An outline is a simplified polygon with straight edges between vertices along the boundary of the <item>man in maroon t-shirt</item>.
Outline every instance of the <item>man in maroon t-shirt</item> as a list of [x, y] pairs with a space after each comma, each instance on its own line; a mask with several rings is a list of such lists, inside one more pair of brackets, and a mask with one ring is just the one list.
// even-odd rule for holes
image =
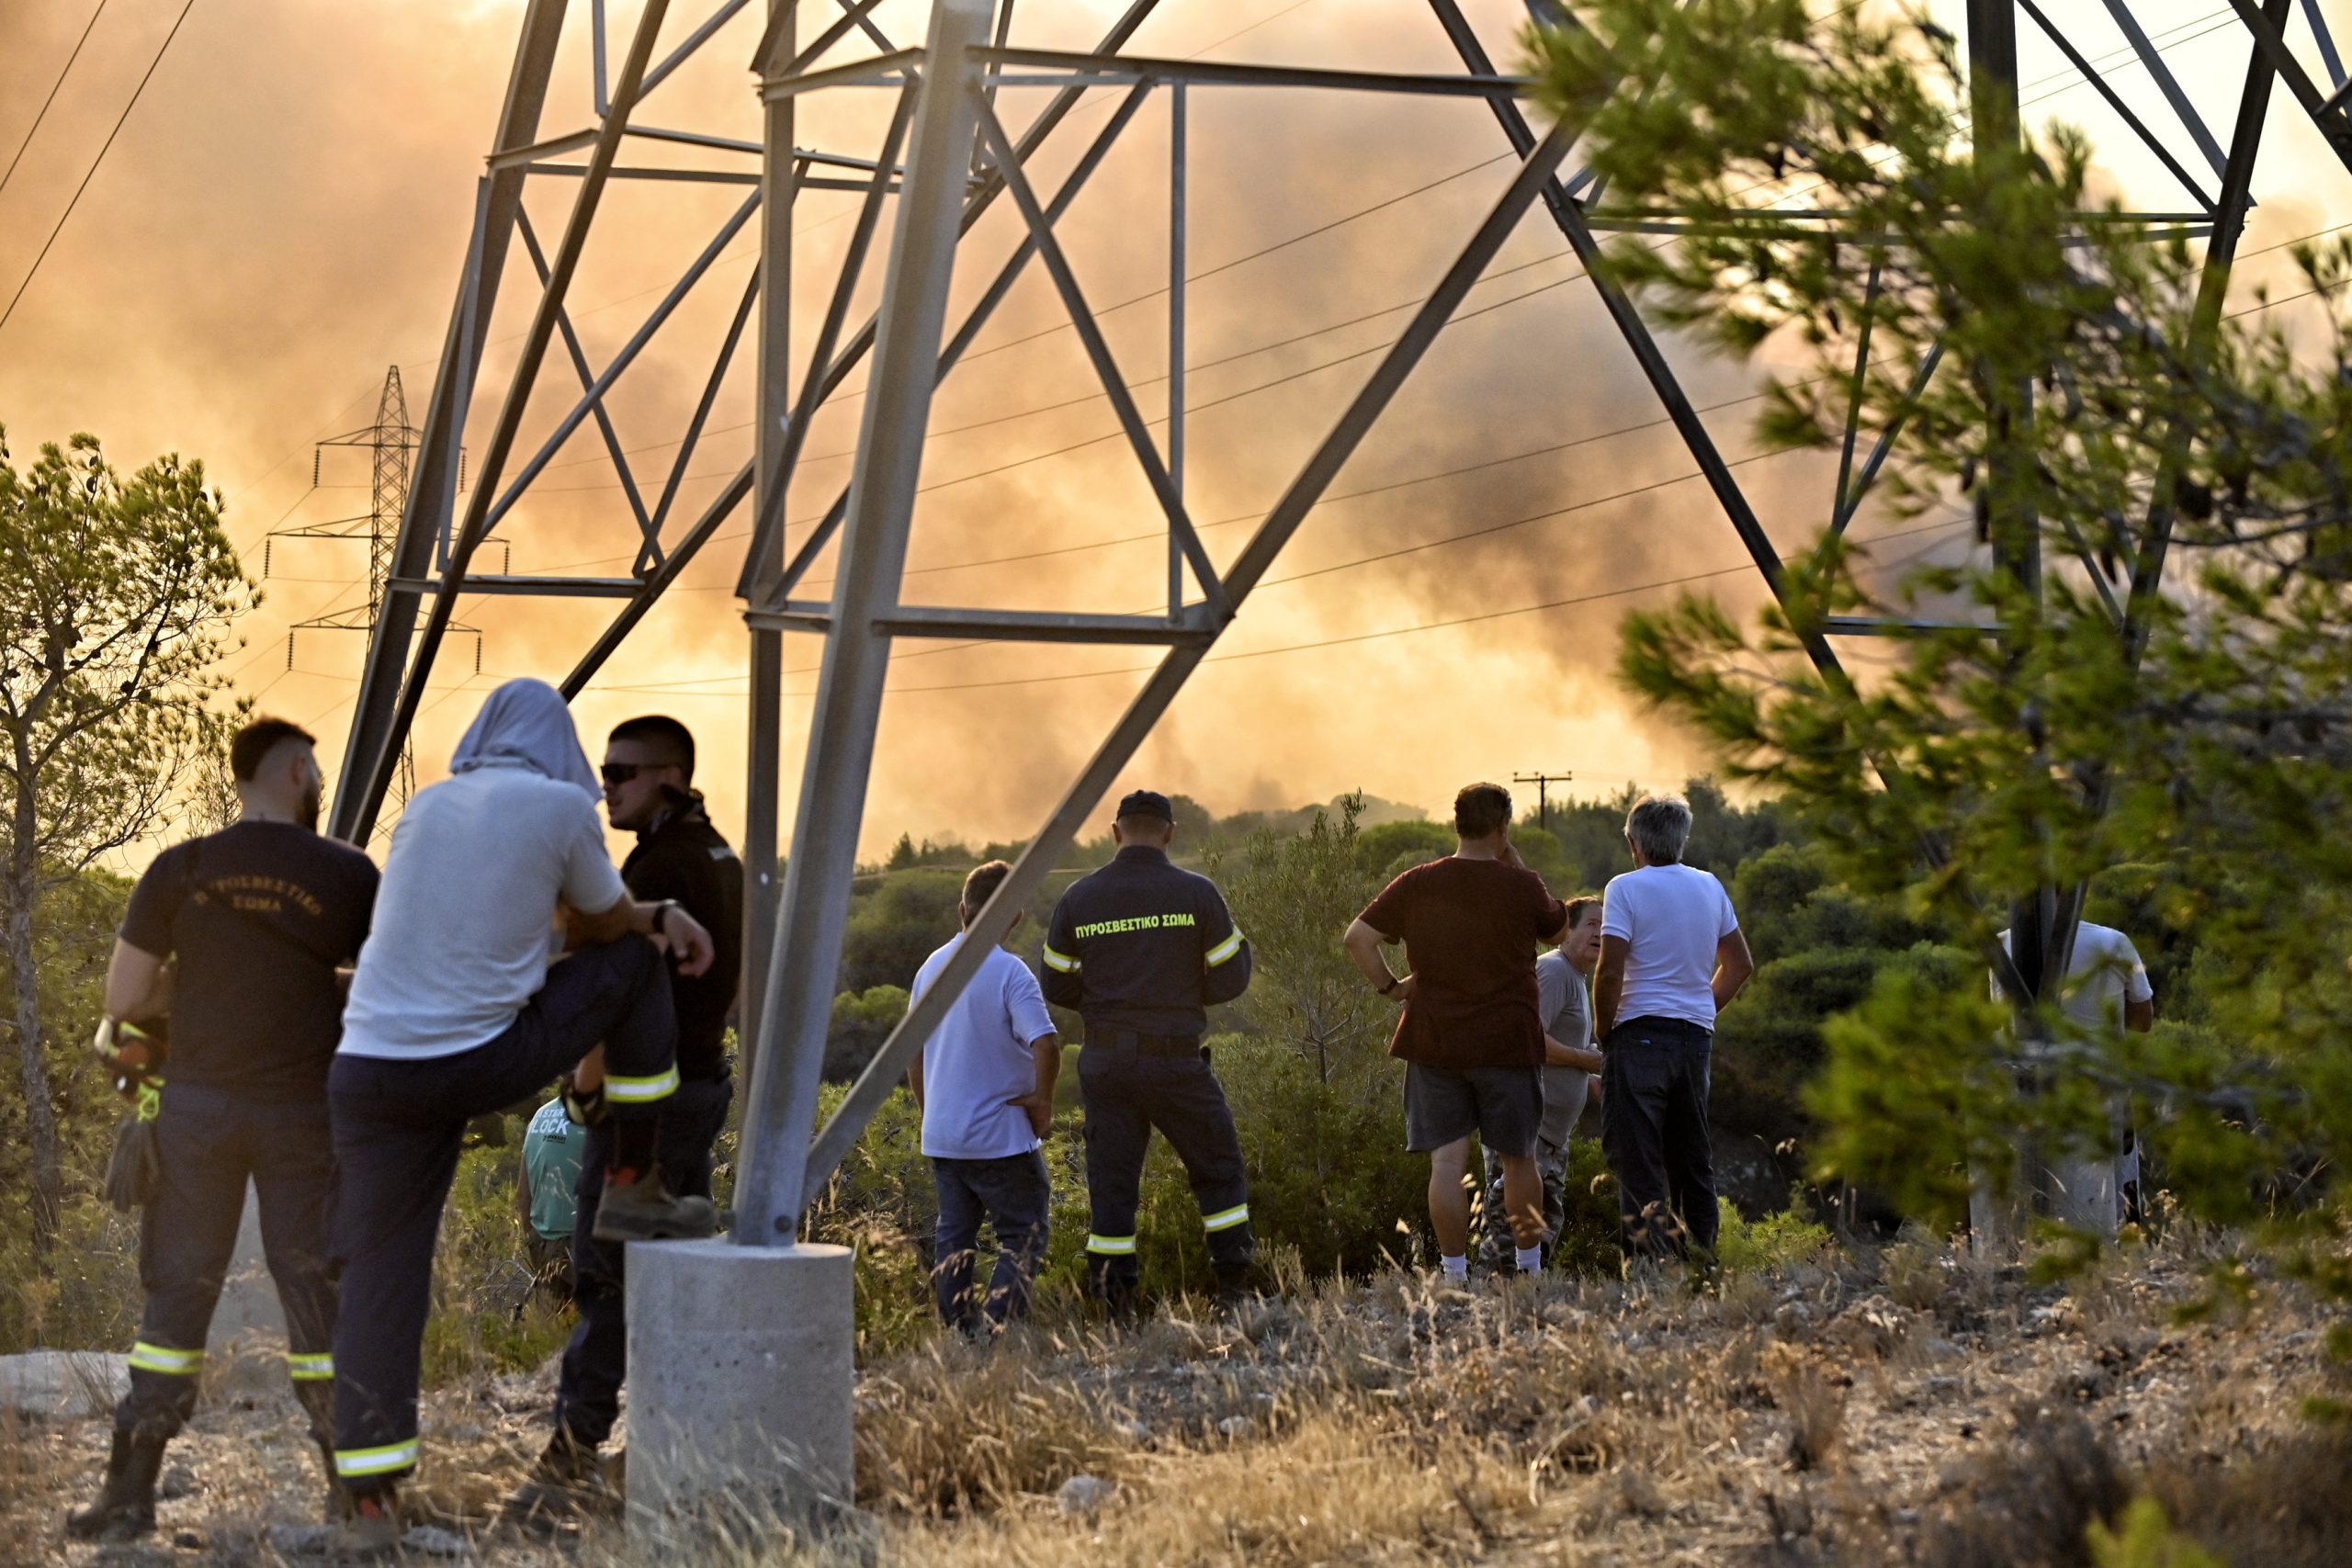
[[[1566, 910], [1510, 846], [1511, 797], [1500, 785], [1480, 783], [1462, 789], [1454, 806], [1455, 854], [1404, 872], [1366, 908], [1344, 935], [1346, 949], [1368, 981], [1404, 1007], [1390, 1052], [1406, 1062], [1408, 1148], [1432, 1156], [1428, 1201], [1444, 1270], [1451, 1279], [1465, 1278], [1471, 1199], [1464, 1182], [1473, 1132], [1503, 1166], [1506, 1205], [1522, 1273], [1541, 1269], [1542, 1181], [1533, 1155], [1543, 1111], [1541, 1071], [1552, 1050], [1540, 1019], [1535, 965], [1538, 944], [1557, 939], [1566, 924]], [[1401, 979], [1391, 971], [1380, 948], [1404, 941], [1411, 973]]]

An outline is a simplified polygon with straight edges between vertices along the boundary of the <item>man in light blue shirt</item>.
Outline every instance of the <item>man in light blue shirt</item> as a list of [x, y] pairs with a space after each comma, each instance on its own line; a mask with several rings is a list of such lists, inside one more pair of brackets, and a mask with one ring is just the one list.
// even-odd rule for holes
[[[1040, 1146], [1050, 1124], [1060, 1056], [1058, 1039], [1037, 981], [1025, 964], [1001, 948], [989, 954], [909, 1071], [909, 1085], [922, 1112], [922, 1150], [933, 1165], [938, 1209], [933, 1283], [941, 1317], [969, 1338], [1026, 1314], [1032, 1282], [1046, 1247], [1051, 1193]], [[995, 860], [976, 868], [964, 882], [958, 917], [966, 928], [1011, 871], [1009, 863]], [[984, 1304], [974, 1293], [975, 1248], [983, 1218], [994, 1228], [999, 1255]], [[927, 959], [915, 978], [911, 998], [922, 996], [966, 938], [961, 931]]]

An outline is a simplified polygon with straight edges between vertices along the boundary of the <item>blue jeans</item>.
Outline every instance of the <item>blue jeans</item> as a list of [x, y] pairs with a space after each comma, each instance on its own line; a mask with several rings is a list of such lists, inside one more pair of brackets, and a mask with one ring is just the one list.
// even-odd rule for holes
[[1628, 1256], [1683, 1256], [1692, 1249], [1712, 1257], [1718, 1238], [1718, 1211], [1708, 1121], [1712, 1032], [1688, 1021], [1648, 1016], [1618, 1022], [1605, 1043], [1601, 1146], [1619, 1187], [1622, 1247]]
[[[984, 1322], [996, 1327], [1028, 1314], [1032, 1283], [1047, 1247], [1051, 1201], [1050, 1183], [1041, 1152], [992, 1158], [933, 1158], [938, 1213], [935, 1235], [934, 1295], [943, 1321], [968, 1336], [978, 1335]], [[999, 1253], [984, 1306], [973, 1292], [977, 1239], [984, 1218], [992, 1225]]]

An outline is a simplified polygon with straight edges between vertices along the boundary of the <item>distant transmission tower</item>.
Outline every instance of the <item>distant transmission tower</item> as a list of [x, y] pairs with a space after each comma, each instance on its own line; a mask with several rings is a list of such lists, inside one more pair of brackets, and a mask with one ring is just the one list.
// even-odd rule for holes
[[[372, 452], [372, 501], [368, 514], [306, 526], [277, 530], [266, 537], [263, 576], [268, 578], [277, 538], [367, 538], [369, 547], [367, 603], [294, 624], [288, 633], [287, 669], [292, 670], [297, 634], [306, 629], [372, 632], [382, 610], [400, 521], [407, 504], [413, 457], [421, 433], [409, 423], [403, 385], [398, 366], [389, 367], [373, 424], [319, 443], [314, 450], [313, 489], [322, 479], [323, 453], [326, 447], [358, 447]], [[391, 793], [402, 806], [414, 788], [413, 744], [404, 738]], [[452, 626], [475, 637], [474, 671], [481, 672], [482, 638], [477, 627]]]

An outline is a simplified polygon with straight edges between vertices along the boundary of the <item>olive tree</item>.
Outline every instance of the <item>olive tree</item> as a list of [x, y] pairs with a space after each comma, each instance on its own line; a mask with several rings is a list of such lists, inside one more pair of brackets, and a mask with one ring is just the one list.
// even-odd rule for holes
[[0, 434], [0, 928], [4, 926], [31, 1177], [32, 1237], [43, 1256], [54, 1235], [62, 1195], [61, 1145], [37, 966], [43, 899], [107, 853], [153, 835], [170, 824], [189, 762], [217, 749], [220, 739], [212, 704], [225, 683], [211, 669], [254, 591], [221, 525], [221, 496], [207, 485], [201, 464], [161, 457], [125, 480], [105, 458], [96, 437], [76, 434], [64, 448], [47, 444], [28, 470], [15, 468]]

